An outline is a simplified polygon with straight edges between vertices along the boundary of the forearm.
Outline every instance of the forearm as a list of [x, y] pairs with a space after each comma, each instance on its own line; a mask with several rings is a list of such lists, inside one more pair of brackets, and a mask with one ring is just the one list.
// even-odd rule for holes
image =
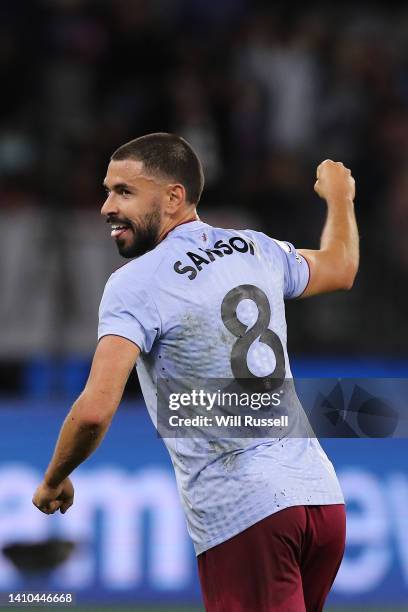
[[319, 250], [300, 249], [300, 253], [305, 257], [309, 264], [311, 278], [307, 289], [304, 294], [305, 297], [341, 289], [350, 289], [353, 283], [358, 270], [359, 260], [359, 235], [354, 210], [353, 200], [344, 198], [340, 200], [327, 202], [327, 217], [321, 237]]
[[102, 440], [109, 426], [110, 421], [103, 421], [99, 422], [85, 417], [88, 411], [86, 404], [90, 400], [80, 396], [71, 409], [66, 418], [61, 429], [56, 445], [54, 453], [46, 472], [44, 480], [50, 487], [56, 487], [98, 447]]
[[354, 209], [354, 204], [352, 200], [343, 199], [343, 201], [333, 202], [328, 203], [327, 216], [326, 222], [322, 234], [320, 244], [320, 250], [333, 254], [333, 257], [339, 257], [345, 266], [353, 268], [357, 272], [359, 261], [359, 239], [357, 226]]

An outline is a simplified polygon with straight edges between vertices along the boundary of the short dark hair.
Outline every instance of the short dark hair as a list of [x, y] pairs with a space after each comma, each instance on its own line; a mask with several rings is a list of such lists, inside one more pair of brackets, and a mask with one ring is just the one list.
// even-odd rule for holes
[[129, 159], [141, 161], [149, 172], [163, 175], [182, 184], [185, 189], [187, 202], [196, 204], [199, 202], [204, 185], [204, 175], [202, 165], [197, 155], [189, 143], [181, 137], [170, 133], [151, 133], [132, 140], [119, 147], [111, 156], [111, 160], [118, 161]]

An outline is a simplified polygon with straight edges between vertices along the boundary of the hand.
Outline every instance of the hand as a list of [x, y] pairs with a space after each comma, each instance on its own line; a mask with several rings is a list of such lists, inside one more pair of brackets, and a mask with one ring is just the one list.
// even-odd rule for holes
[[344, 166], [341, 162], [335, 162], [331, 160], [325, 160], [317, 167], [317, 180], [314, 186], [316, 193], [322, 198], [326, 200], [328, 204], [347, 201], [353, 201], [355, 196], [355, 182], [350, 170]]
[[35, 491], [32, 501], [35, 506], [41, 511], [46, 514], [54, 514], [59, 508], [62, 515], [72, 506], [74, 498], [74, 488], [70, 479], [66, 478], [58, 487], [50, 487], [43, 481]]

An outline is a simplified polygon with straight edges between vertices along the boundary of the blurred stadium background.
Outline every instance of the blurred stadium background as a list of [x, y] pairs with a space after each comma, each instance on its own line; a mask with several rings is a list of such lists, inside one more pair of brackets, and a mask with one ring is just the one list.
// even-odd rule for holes
[[[407, 376], [408, 168], [408, 10], [362, 4], [294, 7], [290, 4], [238, 0], [3, 0], [0, 4], [0, 220], [2, 231], [0, 246], [1, 293], [0, 300], [0, 592], [43, 590], [76, 592], [77, 603], [145, 610], [145, 604], [176, 611], [199, 609], [200, 599], [193, 552], [186, 533], [168, 456], [147, 419], [135, 375], [130, 380], [124, 402], [101, 449], [74, 477], [78, 501], [66, 516], [45, 517], [31, 506], [31, 497], [50, 456], [64, 414], [84, 383], [95, 344], [98, 305], [106, 278], [121, 262], [98, 213], [104, 197], [101, 185], [110, 153], [121, 143], [150, 131], [175, 131], [191, 141], [205, 163], [207, 186], [199, 211], [204, 221], [229, 227], [257, 229], [301, 247], [317, 247], [325, 210], [312, 191], [316, 166], [325, 158], [339, 159], [352, 169], [357, 182], [357, 212], [361, 230], [362, 265], [353, 292], [288, 304], [289, 349], [297, 376]], [[330, 440], [323, 442], [341, 477], [349, 508], [347, 554], [331, 595], [332, 610], [408, 610], [408, 443], [404, 440]]]

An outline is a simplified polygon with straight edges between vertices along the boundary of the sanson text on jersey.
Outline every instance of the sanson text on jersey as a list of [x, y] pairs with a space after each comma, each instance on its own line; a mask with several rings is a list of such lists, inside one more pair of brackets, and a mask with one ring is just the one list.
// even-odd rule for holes
[[212, 248], [197, 248], [208, 257], [191, 251], [186, 251], [186, 256], [194, 265], [186, 265], [180, 259], [174, 263], [174, 270], [179, 274], [184, 274], [189, 273], [188, 278], [191, 280], [195, 279], [198, 273], [203, 269], [202, 265], [207, 265], [226, 255], [231, 255], [236, 252], [243, 253], [255, 254], [255, 245], [252, 241], [240, 236], [233, 236], [227, 241], [222, 240], [217, 240]]

